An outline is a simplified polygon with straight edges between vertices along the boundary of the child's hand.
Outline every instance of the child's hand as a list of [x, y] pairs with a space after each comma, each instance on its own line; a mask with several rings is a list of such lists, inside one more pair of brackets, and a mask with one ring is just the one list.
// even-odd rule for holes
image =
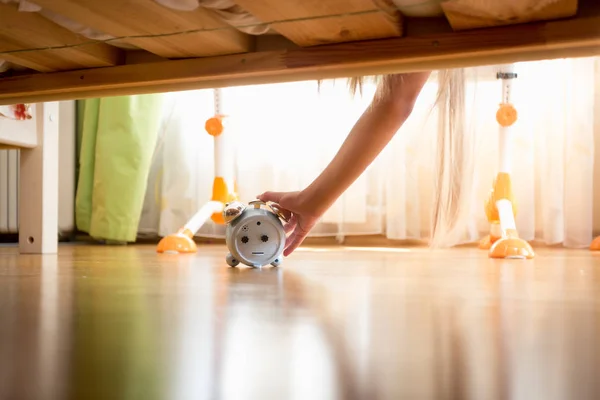
[[291, 213], [291, 218], [285, 226], [286, 234], [291, 233], [286, 240], [284, 256], [291, 254], [304, 240], [318, 220], [369, 166], [398, 131], [411, 113], [417, 97], [430, 74], [428, 71], [419, 73], [394, 75], [388, 76], [384, 85], [378, 88], [378, 100], [373, 102], [361, 116], [336, 155], [323, 172], [310, 185], [300, 192], [266, 192], [256, 197], [261, 201], [278, 203], [279, 208]]
[[256, 197], [263, 202], [271, 202], [275, 203], [281, 208], [290, 212], [291, 217], [284, 227], [286, 234], [292, 233], [287, 238], [284, 252], [284, 256], [291, 254], [304, 240], [321, 216], [303, 197], [301, 192], [266, 192]]

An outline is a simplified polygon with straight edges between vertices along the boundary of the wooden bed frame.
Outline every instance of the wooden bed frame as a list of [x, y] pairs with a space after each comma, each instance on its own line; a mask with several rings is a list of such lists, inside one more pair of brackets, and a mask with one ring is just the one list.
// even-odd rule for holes
[[408, 0], [106, 0], [31, 0], [10, 0], [15, 3], [0, 3], [0, 74], [0, 105], [31, 103], [35, 131], [28, 135], [17, 129], [0, 134], [0, 143], [22, 148], [19, 211], [20, 252], [25, 253], [53, 253], [57, 252], [58, 144], [58, 101], [119, 95], [128, 95], [231, 86], [466, 67], [559, 58], [593, 56], [600, 54], [600, 0], [539, 0], [545, 7], [523, 7], [537, 2], [533, 0]]

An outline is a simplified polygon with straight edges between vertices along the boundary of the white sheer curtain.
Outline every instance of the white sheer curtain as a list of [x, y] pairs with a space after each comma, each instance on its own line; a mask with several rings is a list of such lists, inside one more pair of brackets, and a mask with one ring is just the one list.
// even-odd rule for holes
[[[594, 140], [600, 133], [594, 118], [600, 92], [600, 74], [596, 58], [583, 58], [518, 64], [513, 96], [519, 115], [515, 130], [513, 169], [514, 188], [518, 205], [517, 225], [523, 237], [571, 247], [586, 247], [592, 239], [594, 159]], [[298, 190], [310, 183], [330, 161], [354, 123], [369, 103], [375, 90], [374, 85], [367, 85], [361, 96], [351, 97], [343, 80], [325, 82], [319, 87], [314, 81], [230, 88], [223, 90], [225, 111], [230, 117], [237, 144], [236, 155], [239, 191], [242, 201], [249, 201], [264, 190]], [[429, 233], [438, 116], [434, 104], [438, 82], [433, 77], [427, 84], [410, 118], [380, 157], [328, 212], [311, 236], [384, 235], [391, 239], [428, 239]], [[168, 100], [164, 109], [163, 124], [149, 180], [148, 191], [140, 226], [140, 235], [165, 235], [176, 231], [210, 197], [213, 177], [213, 140], [204, 130], [204, 121], [214, 113], [212, 90], [166, 93]], [[471, 194], [463, 206], [470, 210], [464, 224], [466, 234], [451, 244], [475, 241], [489, 232], [483, 206], [496, 173], [498, 132], [495, 114], [501, 95], [501, 87], [493, 68], [476, 68], [468, 71], [467, 96], [467, 131], [475, 137], [476, 163]], [[223, 237], [224, 228], [209, 221], [197, 235], [205, 237]]]

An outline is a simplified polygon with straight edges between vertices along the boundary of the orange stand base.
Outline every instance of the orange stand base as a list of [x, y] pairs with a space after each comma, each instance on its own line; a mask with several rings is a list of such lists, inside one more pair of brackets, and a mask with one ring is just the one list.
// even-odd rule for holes
[[590, 250], [593, 251], [600, 251], [600, 236], [594, 239], [590, 245]]
[[495, 237], [490, 236], [492, 235], [487, 235], [482, 239], [480, 240], [478, 245], [479, 249], [485, 250], [489, 250], [496, 241], [500, 239], [501, 238]]
[[489, 253], [490, 258], [511, 259], [530, 259], [534, 258], [535, 254], [530, 244], [521, 238], [515, 237], [506, 237], [498, 240], [493, 243], [490, 248]]
[[157, 253], [171, 253], [175, 254], [184, 253], [197, 253], [197, 248], [196, 244], [193, 240], [193, 234], [189, 230], [185, 229], [186, 230], [181, 230], [174, 234], [164, 237], [159, 243], [157, 247]]

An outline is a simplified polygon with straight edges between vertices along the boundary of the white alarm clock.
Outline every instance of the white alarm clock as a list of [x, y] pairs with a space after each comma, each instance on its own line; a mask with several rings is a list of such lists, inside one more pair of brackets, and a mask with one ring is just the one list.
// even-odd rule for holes
[[226, 244], [230, 253], [226, 256], [226, 261], [229, 266], [234, 267], [241, 263], [251, 267], [259, 268], [270, 264], [275, 267], [279, 266], [282, 261], [282, 254], [285, 247], [286, 236], [283, 224], [287, 219], [285, 214], [273, 204], [269, 204], [259, 201], [253, 201], [246, 206], [240, 202], [228, 203], [223, 210], [223, 214], [226, 224]]

